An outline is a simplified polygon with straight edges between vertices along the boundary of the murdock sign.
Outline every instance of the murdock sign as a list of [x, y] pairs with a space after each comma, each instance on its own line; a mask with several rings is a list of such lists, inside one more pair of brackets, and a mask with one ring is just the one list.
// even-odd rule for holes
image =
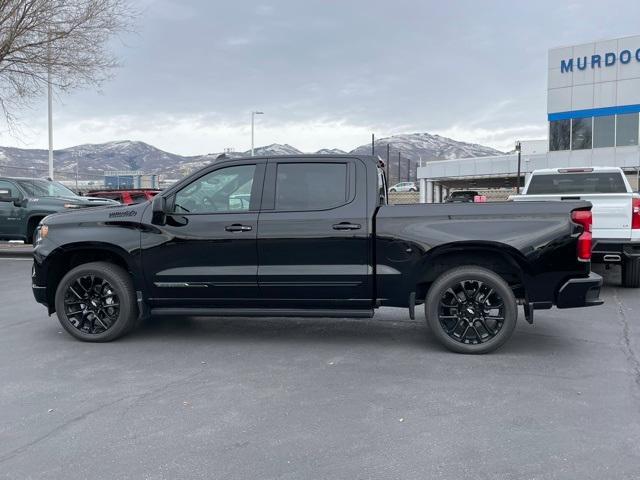
[[560, 65], [561, 73], [573, 72], [575, 70], [583, 71], [587, 69], [591, 69], [611, 67], [618, 63], [625, 65], [634, 62], [640, 62], [640, 48], [634, 50], [626, 49], [619, 52], [607, 52], [603, 54], [596, 54], [589, 56], [582, 56], [561, 60]]

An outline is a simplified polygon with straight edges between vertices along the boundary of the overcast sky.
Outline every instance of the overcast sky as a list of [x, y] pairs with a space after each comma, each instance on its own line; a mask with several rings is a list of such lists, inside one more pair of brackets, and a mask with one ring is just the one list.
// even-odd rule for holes
[[[124, 139], [141, 140], [178, 154], [199, 154], [222, 151], [227, 146], [241, 151], [250, 147], [250, 111], [261, 110], [266, 113], [256, 121], [256, 144], [288, 143], [308, 152], [327, 146], [348, 150], [369, 141], [371, 131], [379, 137], [397, 133], [429, 132], [509, 150], [515, 139], [546, 137], [546, 84], [547, 50], [552, 47], [640, 33], [640, 1], [450, 1], [294, 0], [261, 2], [206, 0], [140, 0], [139, 32], [114, 45], [123, 65], [100, 91], [81, 91], [55, 99], [55, 148]], [[20, 139], [0, 133], [0, 145], [47, 148], [45, 98], [22, 116], [24, 126]]]

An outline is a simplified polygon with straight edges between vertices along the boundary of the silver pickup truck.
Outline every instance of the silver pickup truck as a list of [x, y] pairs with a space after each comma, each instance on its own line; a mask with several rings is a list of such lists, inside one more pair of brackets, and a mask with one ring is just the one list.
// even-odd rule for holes
[[592, 263], [621, 264], [622, 285], [626, 287], [640, 287], [640, 195], [634, 193], [623, 171], [616, 167], [586, 167], [580, 168], [539, 169], [531, 174], [521, 194], [508, 197], [514, 201], [530, 201], [553, 200], [564, 201], [586, 200], [592, 203], [593, 224], [592, 228], [593, 242]]

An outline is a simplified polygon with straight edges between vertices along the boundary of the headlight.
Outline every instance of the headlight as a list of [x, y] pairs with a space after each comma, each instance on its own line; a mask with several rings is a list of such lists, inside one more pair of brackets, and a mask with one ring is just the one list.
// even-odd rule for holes
[[84, 205], [68, 203], [66, 204], [64, 204], [64, 208], [72, 209], [77, 208], [82, 208], [83, 206]]
[[48, 236], [49, 229], [47, 225], [39, 225], [36, 230], [35, 235], [34, 241], [34, 245], [38, 245], [42, 240]]

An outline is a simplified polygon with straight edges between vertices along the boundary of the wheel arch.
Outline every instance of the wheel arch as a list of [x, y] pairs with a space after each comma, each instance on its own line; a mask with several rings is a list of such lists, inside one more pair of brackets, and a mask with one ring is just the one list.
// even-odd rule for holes
[[112, 263], [121, 267], [131, 275], [135, 290], [141, 290], [143, 282], [140, 273], [140, 267], [137, 260], [132, 258], [132, 254], [119, 246], [102, 242], [79, 242], [60, 247], [53, 251], [46, 259], [47, 297], [48, 297], [49, 313], [53, 313], [55, 293], [59, 282], [67, 272], [79, 265], [98, 261]]
[[518, 298], [525, 298], [527, 279], [529, 272], [529, 264], [523, 255], [514, 247], [498, 242], [456, 242], [439, 246], [432, 249], [425, 255], [416, 273], [415, 280], [416, 295], [418, 299], [424, 299], [431, 284], [443, 273], [452, 268], [465, 265], [484, 267], [500, 275], [514, 290]]

